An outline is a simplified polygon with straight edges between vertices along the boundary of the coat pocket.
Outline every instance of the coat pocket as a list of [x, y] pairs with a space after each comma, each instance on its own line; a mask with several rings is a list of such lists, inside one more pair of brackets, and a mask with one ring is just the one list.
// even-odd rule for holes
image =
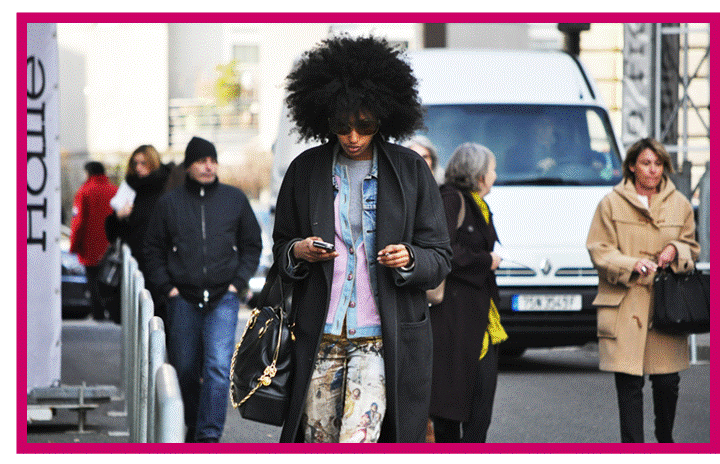
[[618, 317], [619, 313], [619, 306], [625, 296], [625, 292], [600, 292], [593, 301], [593, 305], [598, 307], [597, 312], [597, 336], [601, 338], [616, 338], [617, 334]]
[[597, 336], [600, 338], [609, 338], [613, 339], [617, 337], [617, 331], [619, 311], [617, 307], [612, 307], [610, 308], [604, 307], [602, 308], [598, 308], [597, 313]]
[[397, 431], [398, 442], [418, 442], [424, 440], [428, 412], [429, 408], [432, 370], [432, 336], [429, 317], [425, 317], [422, 321], [411, 323], [400, 323], [399, 331], [398, 362], [399, 371], [397, 377], [397, 407], [398, 421], [402, 428]]

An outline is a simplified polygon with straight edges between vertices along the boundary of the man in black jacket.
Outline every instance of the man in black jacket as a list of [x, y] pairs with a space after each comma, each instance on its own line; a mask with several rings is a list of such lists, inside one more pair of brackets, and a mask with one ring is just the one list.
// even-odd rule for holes
[[224, 427], [229, 387], [229, 374], [239, 307], [239, 293], [245, 290], [257, 267], [262, 247], [260, 227], [246, 197], [241, 190], [219, 182], [217, 176], [217, 155], [214, 144], [194, 136], [185, 150], [186, 177], [184, 184], [164, 195], [159, 201], [148, 230], [144, 251], [149, 280], [159, 293], [168, 297], [168, 356], [178, 374], [188, 431], [186, 442], [218, 442]]

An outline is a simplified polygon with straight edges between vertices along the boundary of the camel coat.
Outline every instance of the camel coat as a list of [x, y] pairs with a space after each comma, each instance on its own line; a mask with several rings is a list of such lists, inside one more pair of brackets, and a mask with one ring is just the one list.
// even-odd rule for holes
[[591, 225], [586, 245], [599, 276], [598, 294], [593, 303], [597, 307], [600, 369], [605, 371], [620, 372], [635, 375], [674, 373], [689, 367], [687, 337], [666, 335], [652, 329], [653, 297], [653, 274], [643, 277], [632, 271], [638, 259], [645, 257], [655, 260], [666, 245], [673, 244], [677, 250], [676, 260], [669, 266], [677, 273], [686, 273], [692, 270], [700, 249], [695, 237], [695, 225], [693, 211], [689, 202], [675, 187], [671, 180], [664, 178], [660, 185], [660, 191], [651, 197], [649, 210], [640, 202], [633, 181], [623, 180], [599, 203]]

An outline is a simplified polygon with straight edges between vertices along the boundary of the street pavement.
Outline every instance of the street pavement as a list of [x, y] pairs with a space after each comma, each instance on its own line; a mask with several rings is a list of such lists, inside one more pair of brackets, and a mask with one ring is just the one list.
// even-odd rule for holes
[[[523, 357], [506, 359], [501, 364], [492, 424], [488, 436], [488, 442], [501, 443], [615, 443], [619, 438], [613, 375], [597, 370], [597, 344], [590, 343], [582, 347], [528, 350]], [[83, 320], [62, 322], [62, 383], [66, 385], [110, 385], [121, 386], [120, 371], [121, 327], [112, 323]], [[27, 424], [27, 443], [128, 443], [128, 432], [123, 400], [103, 404], [97, 409], [88, 412], [85, 433], [78, 433], [77, 412], [58, 409], [52, 420]], [[681, 375], [680, 398], [675, 430], [675, 441], [689, 443], [708, 443], [710, 438], [709, 395], [710, 370], [709, 359], [709, 335], [698, 335], [697, 340], [697, 362]], [[278, 443], [280, 428], [244, 420], [228, 401], [227, 420], [221, 443]], [[652, 401], [649, 381], [645, 383], [645, 440], [652, 443]], [[241, 309], [236, 337], [241, 335], [248, 312]]]

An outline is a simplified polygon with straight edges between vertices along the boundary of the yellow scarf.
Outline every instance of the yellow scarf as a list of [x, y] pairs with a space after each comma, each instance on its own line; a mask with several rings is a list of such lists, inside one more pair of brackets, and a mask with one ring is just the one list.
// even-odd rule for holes
[[[481, 353], [479, 359], [482, 359], [487, 353], [490, 343], [494, 344], [498, 344], [508, 339], [508, 335], [501, 324], [499, 312], [493, 299], [491, 297], [490, 302], [488, 325], [487, 329], [484, 335]], [[480, 208], [486, 223], [490, 223], [490, 215], [489, 208], [484, 200], [479, 194], [478, 192], [472, 192], [472, 196]]]

